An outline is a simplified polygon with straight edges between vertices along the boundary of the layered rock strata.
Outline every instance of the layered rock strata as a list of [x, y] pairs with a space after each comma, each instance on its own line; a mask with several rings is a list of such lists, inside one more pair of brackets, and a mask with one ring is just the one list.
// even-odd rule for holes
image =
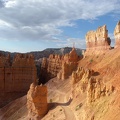
[[27, 97], [27, 101], [28, 115], [28, 119], [33, 120], [39, 120], [46, 114], [48, 110], [47, 95], [47, 86], [37, 85], [34, 84], [36, 83], [32, 83], [28, 92]]
[[74, 46], [72, 50], [69, 54], [67, 54], [63, 57], [62, 66], [62, 67], [60, 71], [57, 75], [57, 79], [58, 78], [63, 80], [69, 77], [72, 73], [72, 71], [76, 70], [78, 63], [78, 62], [80, 59], [80, 58], [77, 54], [75, 49]]
[[106, 27], [106, 25], [99, 27], [98, 28], [96, 31], [91, 31], [87, 32], [86, 37], [86, 43], [87, 49], [86, 50], [89, 55], [90, 52], [91, 50], [91, 52], [95, 50], [98, 51], [102, 51], [111, 49], [110, 45], [111, 41], [109, 37], [108, 36], [108, 31]]
[[60, 70], [61, 69], [62, 61], [62, 56], [58, 55], [50, 55], [49, 58], [48, 64], [48, 68], [47, 69], [49, 74], [50, 72], [51, 76], [51, 77], [55, 77]]
[[[77, 68], [77, 63], [80, 59], [80, 58], [77, 54], [75, 49], [73, 46], [73, 48], [70, 52], [69, 54], [66, 54], [62, 56], [58, 55], [55, 55], [51, 54], [48, 59], [46, 59], [44, 58], [42, 62], [41, 69], [40, 79], [44, 79], [46, 82], [50, 79], [57, 76], [60, 79], [65, 79], [70, 75], [73, 73], [71, 72]], [[47, 73], [47, 77], [46, 75]]]
[[115, 41], [115, 48], [120, 47], [120, 21], [119, 21], [116, 26], [114, 31]]
[[[0, 55], [0, 84], [1, 82], [0, 87], [0, 92], [1, 90], [0, 96], [2, 96], [0, 100], [0, 105], [5, 103], [3, 102], [5, 101], [9, 101], [13, 99], [14, 97], [14, 99], [19, 96], [18, 94], [23, 92], [25, 94], [28, 90], [31, 83], [35, 80], [36, 80], [36, 69], [34, 61], [34, 59], [33, 55], [29, 54], [31, 55], [20, 54], [16, 54], [16, 56], [14, 58], [13, 62], [11, 62], [10, 57], [10, 55], [6, 56], [2, 55]], [[17, 91], [17, 96], [16, 94]]]
[[47, 58], [43, 58], [41, 66], [40, 77], [40, 81], [43, 83], [45, 83], [50, 79], [57, 76], [57, 73], [61, 70], [62, 62], [62, 56], [58, 55], [55, 55], [51, 54], [47, 60]]

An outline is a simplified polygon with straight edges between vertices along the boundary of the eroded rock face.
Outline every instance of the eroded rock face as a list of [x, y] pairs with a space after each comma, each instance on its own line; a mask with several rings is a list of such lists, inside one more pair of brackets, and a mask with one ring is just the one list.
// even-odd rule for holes
[[[6, 56], [1, 55], [0, 58], [0, 89], [1, 92], [0, 97], [2, 95], [2, 97], [2, 99], [0, 101], [0, 105], [5, 102], [3, 101], [13, 100], [11, 99], [16, 98], [16, 94], [14, 97], [13, 93], [18, 92], [18, 94], [22, 92], [24, 92], [24, 95], [28, 90], [30, 85], [35, 79], [36, 81], [36, 74], [37, 76], [35, 64], [34, 62], [34, 58], [33, 55], [29, 54], [31, 55], [20, 54], [16, 54], [15, 58], [14, 59], [12, 63], [10, 60], [10, 55]], [[10, 99], [7, 94], [7, 93], [11, 94]], [[5, 93], [4, 94], [3, 96], [2, 94]]]
[[111, 85], [106, 85], [102, 83], [103, 82], [98, 79], [94, 79], [96, 78], [91, 77], [88, 82], [87, 93], [87, 103], [89, 104], [100, 98], [102, 96], [108, 96], [113, 93], [114, 89], [115, 88]]
[[86, 35], [86, 44], [87, 48], [86, 51], [89, 52], [95, 50], [100, 51], [105, 50], [109, 50], [111, 48], [110, 45], [111, 41], [109, 37], [108, 36], [108, 30], [106, 29], [106, 25], [105, 25], [101, 27], [97, 27], [99, 28], [95, 31], [89, 31]]
[[62, 61], [62, 56], [58, 55], [50, 55], [49, 57], [48, 66], [48, 70], [47, 68], [48, 72], [49, 73], [51, 74], [51, 77], [55, 77], [60, 70], [61, 69]]
[[45, 86], [36, 85], [33, 83], [32, 83], [28, 92], [27, 97], [27, 101], [28, 115], [28, 119], [31, 120], [39, 120], [46, 114], [48, 110], [47, 97], [47, 87]]
[[40, 79], [45, 83], [46, 82], [50, 79], [57, 76], [57, 74], [60, 70], [62, 66], [62, 56], [58, 55], [55, 55], [51, 54], [48, 59], [46, 58], [43, 59], [42, 62], [40, 75]]
[[119, 21], [116, 26], [114, 31], [115, 41], [115, 48], [120, 47], [120, 21]]
[[67, 78], [71, 75], [74, 70], [76, 70], [78, 63], [78, 62], [80, 59], [76, 52], [75, 48], [73, 47], [72, 51], [70, 53], [63, 56], [62, 67], [60, 71], [57, 75], [58, 78], [63, 80]]
[[72, 95], [73, 97], [77, 97], [77, 95], [81, 93], [82, 95], [85, 92], [87, 92], [87, 103], [88, 105], [92, 103], [93, 102], [94, 102], [98, 99], [103, 96], [108, 96], [112, 94], [114, 90], [114, 88], [111, 84], [107, 84], [106, 86], [106, 84], [101, 81], [103, 80], [98, 79], [97, 80], [94, 76], [96, 72], [92, 71], [94, 70], [85, 69], [82, 67], [78, 67], [76, 71], [73, 71], [71, 79], [72, 89]]
[[[75, 49], [73, 46], [73, 48], [70, 52], [69, 54], [66, 54], [62, 56], [58, 55], [55, 55], [51, 54], [48, 59], [46, 65], [47, 63], [47, 67], [43, 64], [45, 64], [45, 60], [43, 60], [41, 69], [41, 73], [40, 77], [41, 76], [40, 78], [45, 80], [46, 81], [47, 81], [52, 78], [57, 76], [60, 79], [65, 79], [70, 75], [73, 73], [71, 72], [77, 68], [77, 63], [80, 59], [80, 58], [77, 54]], [[46, 75], [47, 73], [47, 77]]]
[[82, 67], [78, 66], [77, 70], [72, 72], [71, 80], [72, 88], [72, 96], [75, 97], [79, 94], [81, 93], [81, 94], [85, 92], [87, 90], [88, 82], [91, 76], [93, 75], [94, 71], [93, 70], [85, 69]]
[[78, 82], [82, 79], [84, 79], [84, 80], [88, 78], [91, 78], [89, 77], [93, 74], [93, 70], [85, 69], [82, 67], [80, 67], [78, 66], [77, 70], [72, 72], [72, 76], [71, 83], [74, 84]]

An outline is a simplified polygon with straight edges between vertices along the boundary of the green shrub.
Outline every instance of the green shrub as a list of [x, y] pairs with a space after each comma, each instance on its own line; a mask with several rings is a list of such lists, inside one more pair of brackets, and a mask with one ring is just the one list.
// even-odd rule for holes
[[54, 100], [50, 99], [50, 103], [54, 102], [52, 101]]
[[93, 61], [93, 59], [91, 59], [90, 62], [91, 64]]
[[81, 102], [80, 104], [76, 106], [75, 111], [79, 110], [82, 106], [83, 104]]

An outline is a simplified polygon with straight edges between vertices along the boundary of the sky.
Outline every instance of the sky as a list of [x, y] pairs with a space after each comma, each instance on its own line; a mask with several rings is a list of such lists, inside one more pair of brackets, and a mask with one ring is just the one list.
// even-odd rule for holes
[[95, 30], [100, 26], [107, 25], [108, 33], [112, 41], [112, 46], [114, 46], [114, 37], [113, 33], [116, 25], [119, 20], [120, 20], [120, 0], [64, 0], [0, 0], [0, 50], [8, 51], [13, 52], [21, 52], [40, 51], [49, 48], [72, 47], [74, 42], [76, 48], [82, 48], [80, 49], [86, 48], [85, 37], [86, 33], [91, 30]]

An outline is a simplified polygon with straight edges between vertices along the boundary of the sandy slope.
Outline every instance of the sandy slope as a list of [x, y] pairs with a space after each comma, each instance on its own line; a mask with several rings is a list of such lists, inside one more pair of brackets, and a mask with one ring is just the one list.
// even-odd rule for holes
[[10, 103], [1, 109], [0, 110], [0, 120], [16, 120], [27, 115], [26, 100], [26, 96], [24, 96]]

